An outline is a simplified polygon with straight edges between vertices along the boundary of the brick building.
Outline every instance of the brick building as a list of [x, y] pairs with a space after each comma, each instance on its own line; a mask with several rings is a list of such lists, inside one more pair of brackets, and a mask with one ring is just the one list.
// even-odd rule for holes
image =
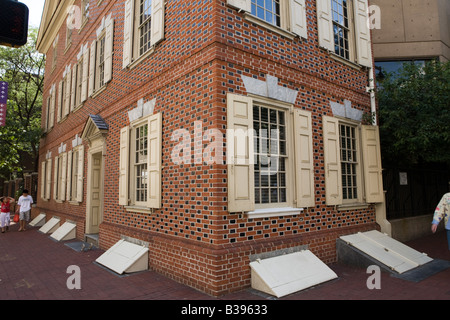
[[108, 249], [124, 236], [149, 243], [149, 268], [215, 296], [250, 285], [249, 255], [305, 245], [326, 264], [336, 260], [335, 241], [340, 235], [378, 228], [377, 222], [383, 221], [383, 198], [377, 125], [363, 125], [364, 115], [375, 110], [374, 98], [369, 89], [372, 85], [372, 59], [370, 33], [367, 23], [367, 0], [181, 1], [148, 0], [46, 1], [38, 41], [38, 50], [47, 56], [42, 125], [46, 131], [40, 147], [40, 176], [38, 212], [76, 222], [77, 239], [96, 234], [100, 248]]

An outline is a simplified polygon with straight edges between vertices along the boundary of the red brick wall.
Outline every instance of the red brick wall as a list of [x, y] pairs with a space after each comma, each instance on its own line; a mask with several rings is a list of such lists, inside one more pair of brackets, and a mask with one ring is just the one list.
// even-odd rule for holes
[[[122, 69], [123, 27], [124, 1], [104, 1], [98, 9], [95, 1], [91, 1], [89, 22], [80, 33], [74, 32], [72, 45], [64, 55], [65, 27], [60, 30], [58, 67], [51, 73], [52, 49], [48, 52], [44, 96], [45, 102], [51, 85], [61, 80], [64, 67], [71, 62], [73, 66], [81, 44], [92, 41], [102, 16], [112, 12], [115, 20], [113, 79], [106, 89], [94, 98], [89, 98], [82, 108], [73, 113], [62, 123], [55, 122], [55, 126], [42, 141], [40, 152], [42, 162], [49, 149], [53, 159], [61, 142], [66, 143], [69, 151], [75, 134], [81, 134], [88, 114], [100, 114], [109, 125], [106, 143], [103, 222], [100, 227], [100, 247], [106, 250], [124, 235], [150, 242], [150, 268], [188, 285], [215, 295], [240, 289], [250, 284], [249, 255], [299, 245], [306, 245], [327, 264], [336, 261], [335, 242], [339, 235], [376, 228], [374, 207], [363, 210], [340, 211], [325, 205], [322, 130], [322, 114], [331, 115], [330, 101], [342, 103], [345, 98], [351, 101], [353, 107], [370, 112], [369, 96], [365, 91], [368, 84], [367, 72], [357, 70], [331, 58], [318, 46], [315, 1], [307, 0], [309, 31], [307, 40], [297, 38], [292, 41], [272, 32], [243, 20], [243, 15], [225, 5], [225, 1], [208, 1], [204, 2], [166, 1], [165, 40], [158, 45], [154, 53], [131, 70]], [[247, 95], [241, 75], [264, 80], [267, 74], [279, 77], [279, 84], [298, 91], [296, 105], [313, 113], [316, 207], [303, 210], [302, 214], [294, 216], [248, 219], [245, 215], [227, 213], [227, 172], [225, 164], [201, 165], [193, 164], [175, 165], [171, 159], [171, 151], [178, 141], [171, 141], [172, 133], [178, 129], [187, 129], [194, 135], [194, 121], [201, 121], [203, 131], [214, 128], [223, 131], [225, 143], [226, 119], [226, 92]], [[142, 97], [147, 101], [156, 98], [155, 111], [163, 114], [163, 133], [162, 208], [150, 214], [126, 212], [118, 203], [119, 132], [121, 128], [129, 124], [127, 114]], [[67, 202], [57, 203], [53, 200], [39, 202], [39, 210], [68, 219], [77, 221], [77, 238], [83, 238], [86, 209], [86, 184], [89, 144], [85, 142], [85, 176], [83, 204], [74, 205]]]

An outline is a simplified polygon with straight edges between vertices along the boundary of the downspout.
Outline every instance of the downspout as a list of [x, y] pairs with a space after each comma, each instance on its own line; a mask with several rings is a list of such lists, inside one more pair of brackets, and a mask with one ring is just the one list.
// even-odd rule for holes
[[368, 71], [369, 82], [369, 86], [367, 89], [370, 95], [370, 102], [373, 125], [377, 125], [376, 105], [375, 90], [375, 70], [372, 66]]
[[[381, 232], [386, 234], [392, 237], [392, 230], [391, 223], [387, 219], [387, 215], [385, 201], [385, 190], [383, 193], [383, 202], [375, 204], [376, 222], [381, 227]], [[366, 88], [370, 95], [370, 101], [372, 120], [373, 120], [372, 125], [376, 126], [377, 124], [376, 106], [375, 83], [375, 69], [376, 68], [372, 67], [368, 69], [369, 86]]]

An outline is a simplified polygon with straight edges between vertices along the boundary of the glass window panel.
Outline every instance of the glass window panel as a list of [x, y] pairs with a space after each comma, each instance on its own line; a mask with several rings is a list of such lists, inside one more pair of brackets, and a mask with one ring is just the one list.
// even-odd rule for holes
[[[286, 141], [278, 139], [282, 130], [283, 134], [285, 138], [285, 127], [279, 124], [284, 122], [285, 113], [269, 107], [255, 106], [253, 110], [254, 112], [254, 126], [261, 128], [256, 137], [255, 147], [256, 163], [254, 167], [255, 171], [255, 195], [259, 194], [261, 198], [259, 203], [271, 203], [286, 202], [286, 182], [285, 163], [286, 159], [285, 155]], [[281, 191], [282, 187], [285, 190]]]
[[262, 19], [267, 22], [280, 27], [280, 0], [251, 0], [251, 13]]

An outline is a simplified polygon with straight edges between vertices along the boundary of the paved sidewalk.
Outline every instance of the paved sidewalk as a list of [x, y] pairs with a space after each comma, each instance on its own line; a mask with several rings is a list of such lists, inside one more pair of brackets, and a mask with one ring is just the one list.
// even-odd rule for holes
[[[78, 252], [70, 248], [63, 243], [52, 240], [49, 236], [38, 232], [36, 228], [30, 228], [23, 232], [17, 232], [17, 225], [12, 225], [6, 233], [0, 233], [0, 299], [5, 300], [144, 300], [256, 300], [264, 301], [277, 300], [272, 297], [255, 291], [249, 288], [217, 298], [208, 295], [174, 281], [153, 271], [149, 271], [127, 276], [119, 276], [94, 263], [95, 259], [102, 254], [102, 250], [94, 250], [83, 252]], [[417, 283], [396, 278], [385, 272], [381, 272], [381, 289], [368, 290], [366, 283], [369, 276], [365, 269], [336, 264], [329, 266], [339, 275], [337, 279], [285, 297], [279, 300], [351, 300], [355, 299], [372, 300], [390, 300], [394, 299], [411, 300], [450, 300], [450, 268]], [[441, 232], [406, 244], [436, 259], [450, 260], [450, 252], [447, 248], [445, 233]], [[81, 289], [68, 290], [67, 281], [72, 274], [67, 272], [67, 268], [72, 265], [80, 266], [81, 278]]]

